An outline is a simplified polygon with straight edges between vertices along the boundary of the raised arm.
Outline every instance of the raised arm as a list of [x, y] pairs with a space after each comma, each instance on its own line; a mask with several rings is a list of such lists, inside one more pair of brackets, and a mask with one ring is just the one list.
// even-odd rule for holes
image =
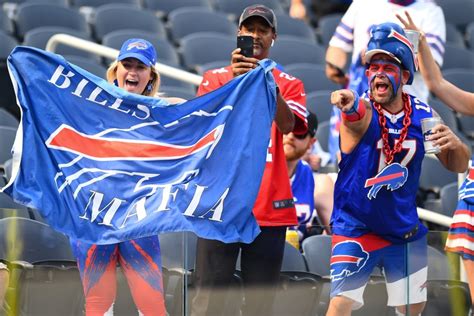
[[[444, 103], [457, 112], [469, 115], [474, 115], [474, 94], [463, 90], [454, 85], [445, 79], [444, 78], [438, 65], [435, 61], [431, 52], [426, 38], [422, 32], [421, 33], [419, 41], [418, 54], [419, 67], [424, 80], [430, 90]], [[397, 18], [399, 19], [406, 29], [410, 29], [420, 31], [413, 21], [409, 13], [405, 11], [405, 18], [397, 14]]]

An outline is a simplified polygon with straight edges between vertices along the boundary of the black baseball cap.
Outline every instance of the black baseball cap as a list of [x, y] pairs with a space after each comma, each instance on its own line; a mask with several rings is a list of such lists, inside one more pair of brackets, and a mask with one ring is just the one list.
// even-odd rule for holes
[[318, 125], [318, 121], [316, 115], [313, 113], [308, 111], [307, 122], [308, 120], [308, 132], [311, 137], [315, 137]]
[[277, 22], [276, 17], [272, 9], [269, 8], [261, 4], [254, 4], [256, 5], [252, 5], [245, 8], [242, 13], [239, 20], [239, 28], [241, 27], [243, 22], [247, 19], [254, 16], [257, 16], [262, 17], [274, 30], [276, 34], [277, 28]]

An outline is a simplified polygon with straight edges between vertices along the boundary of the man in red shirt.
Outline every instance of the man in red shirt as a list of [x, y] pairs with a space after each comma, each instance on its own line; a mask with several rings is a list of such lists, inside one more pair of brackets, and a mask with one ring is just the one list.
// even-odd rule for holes
[[[192, 315], [225, 315], [225, 300], [223, 296], [231, 283], [238, 255], [241, 249], [241, 268], [245, 297], [245, 303], [242, 309], [243, 315], [271, 315], [274, 295], [280, 272], [285, 242], [286, 227], [298, 224], [290, 185], [288, 177], [282, 137], [284, 133], [305, 134], [307, 129], [306, 118], [306, 99], [303, 84], [300, 80], [274, 68], [273, 73], [277, 86], [277, 108], [271, 133], [271, 138], [268, 148], [267, 161], [258, 196], [253, 209], [254, 214], [262, 231], [251, 244], [237, 243], [226, 244], [216, 240], [198, 239], [195, 275], [196, 295], [193, 300]], [[253, 5], [244, 9], [239, 21], [238, 35], [251, 35], [253, 39], [253, 57], [244, 57], [238, 48], [232, 52], [231, 64], [227, 67], [206, 71], [197, 94], [202, 95], [218, 88], [239, 75], [244, 74], [258, 66], [258, 61], [269, 56], [270, 49], [277, 36], [277, 21], [273, 11], [262, 5]]]

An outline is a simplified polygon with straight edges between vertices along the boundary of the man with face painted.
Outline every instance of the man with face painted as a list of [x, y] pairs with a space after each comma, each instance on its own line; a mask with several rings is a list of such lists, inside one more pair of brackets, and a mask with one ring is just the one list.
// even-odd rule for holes
[[[383, 23], [372, 28], [365, 56], [367, 63], [366, 73], [369, 89], [362, 98], [353, 90], [339, 90], [332, 93], [331, 100], [342, 112], [342, 121], [340, 131], [340, 144], [341, 156], [340, 169], [335, 188], [334, 208], [331, 220], [333, 233], [331, 265], [331, 300], [327, 315], [350, 315], [352, 309], [357, 309], [363, 305], [363, 292], [372, 271], [376, 266], [382, 267], [386, 278], [389, 306], [394, 306], [398, 315], [408, 314], [406, 307], [409, 302], [409, 315], [421, 315], [426, 299], [427, 262], [426, 247], [426, 229], [419, 220], [415, 202], [422, 162], [425, 155], [421, 119], [437, 116], [431, 107], [414, 96], [403, 92], [403, 87], [412, 83], [415, 71], [415, 59], [412, 47], [400, 25], [393, 23]], [[447, 169], [456, 172], [464, 172], [469, 158], [469, 150], [445, 124], [438, 124], [429, 138], [439, 145], [440, 151], [436, 156]]]

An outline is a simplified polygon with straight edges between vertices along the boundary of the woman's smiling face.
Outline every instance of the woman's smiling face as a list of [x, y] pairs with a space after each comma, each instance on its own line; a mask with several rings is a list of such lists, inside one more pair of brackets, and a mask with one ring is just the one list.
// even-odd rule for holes
[[145, 90], [148, 84], [152, 79], [152, 74], [151, 67], [149, 67], [144, 64], [137, 59], [133, 58], [126, 58], [118, 62], [116, 73], [117, 81], [119, 87], [131, 93], [142, 94]]

